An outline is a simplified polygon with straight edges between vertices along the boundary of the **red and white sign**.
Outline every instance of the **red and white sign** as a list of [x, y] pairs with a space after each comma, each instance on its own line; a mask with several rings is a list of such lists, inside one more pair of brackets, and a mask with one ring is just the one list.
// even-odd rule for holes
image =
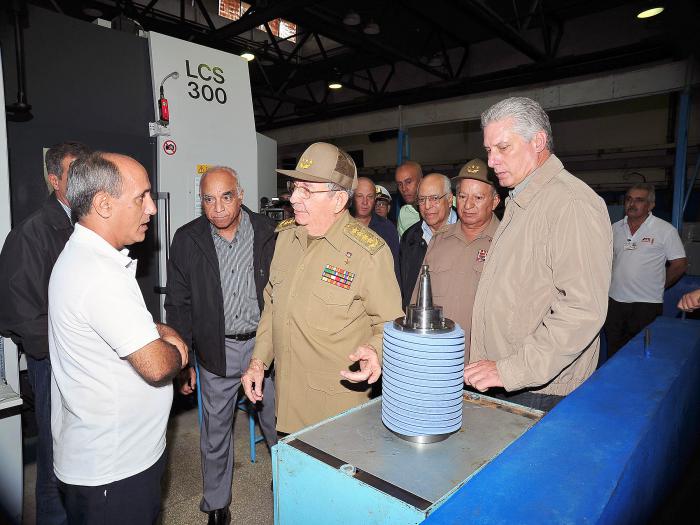
[[174, 141], [172, 140], [166, 140], [163, 144], [163, 148], [164, 152], [168, 155], [173, 155], [176, 153], [177, 147]]

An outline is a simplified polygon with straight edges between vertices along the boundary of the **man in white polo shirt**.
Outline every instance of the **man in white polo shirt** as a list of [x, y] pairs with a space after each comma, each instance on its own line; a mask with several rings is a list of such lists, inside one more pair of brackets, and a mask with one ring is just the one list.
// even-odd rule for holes
[[612, 356], [633, 337], [662, 313], [664, 290], [674, 284], [683, 274], [687, 267], [687, 260], [681, 240], [676, 229], [666, 221], [652, 215], [655, 202], [655, 191], [652, 184], [641, 183], [631, 186], [625, 197], [625, 218], [613, 224], [613, 262], [607, 319], [604, 326], [608, 347], [608, 357]]
[[173, 329], [153, 322], [135, 279], [136, 261], [129, 258], [125, 247], [144, 240], [150, 218], [156, 211], [146, 170], [136, 160], [125, 156], [98, 152], [78, 159], [71, 165], [67, 195], [78, 224], [54, 266], [49, 285], [49, 348], [52, 365], [52, 430], [54, 446], [54, 467], [70, 524], [151, 524], [157, 519], [160, 508], [160, 481], [165, 465], [165, 430], [173, 395], [171, 380], [187, 362], [187, 347]]

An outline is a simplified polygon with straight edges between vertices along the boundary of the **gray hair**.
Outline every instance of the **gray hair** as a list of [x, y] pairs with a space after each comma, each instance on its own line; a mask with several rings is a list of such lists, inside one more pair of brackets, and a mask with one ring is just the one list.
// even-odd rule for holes
[[[441, 181], [443, 186], [443, 193], [448, 194], [446, 193], [452, 194], [451, 182], [449, 178], [445, 175], [440, 173], [429, 173], [426, 177], [430, 176], [434, 176], [438, 177]], [[419, 189], [422, 184], [425, 179], [422, 179], [419, 185]]]
[[[345, 192], [348, 196], [348, 203], [352, 200], [354, 193], [354, 189], [348, 189], [336, 183], [332, 182], [327, 182], [327, 190], [334, 192]], [[329, 196], [333, 196], [330, 193]]]
[[122, 177], [115, 163], [105, 158], [105, 152], [94, 152], [77, 158], [70, 166], [66, 197], [70, 204], [73, 217], [78, 220], [86, 216], [90, 213], [95, 195], [100, 192], [105, 192], [115, 198], [120, 198], [122, 191]]
[[227, 166], [218, 165], [208, 167], [200, 180], [200, 194], [201, 192], [201, 187], [205, 177], [209, 174], [213, 172], [222, 171], [227, 173], [231, 175], [235, 179], [236, 183], [236, 191], [238, 196], [240, 196], [242, 188], [240, 182], [237, 172], [234, 169]]
[[546, 135], [546, 148], [553, 153], [553, 141], [550, 121], [548, 116], [539, 103], [527, 97], [510, 97], [495, 104], [481, 114], [481, 128], [483, 129], [490, 123], [510, 118], [514, 119], [514, 125], [513, 130], [527, 141], [531, 141], [536, 132], [544, 131]]
[[655, 188], [653, 184], [647, 183], [636, 183], [628, 189], [627, 193], [632, 190], [640, 190], [647, 191], [648, 193], [647, 199], [650, 204], [655, 204]]
[[58, 179], [62, 179], [62, 161], [68, 156], [78, 158], [87, 154], [91, 151], [89, 147], [84, 144], [77, 142], [65, 142], [51, 146], [47, 151], [45, 155], [45, 163], [47, 174], [52, 174], [56, 175]]

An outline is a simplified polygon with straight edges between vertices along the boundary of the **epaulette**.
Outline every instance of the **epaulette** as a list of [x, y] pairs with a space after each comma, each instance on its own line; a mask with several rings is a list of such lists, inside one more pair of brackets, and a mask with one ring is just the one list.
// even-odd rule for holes
[[275, 233], [283, 231], [291, 228], [295, 226], [296, 226], [295, 219], [293, 218], [289, 218], [282, 221], [276, 226]]
[[371, 254], [375, 254], [381, 247], [385, 245], [385, 241], [371, 230], [355, 221], [352, 221], [345, 225], [344, 230], [345, 235], [350, 238], [366, 250]]

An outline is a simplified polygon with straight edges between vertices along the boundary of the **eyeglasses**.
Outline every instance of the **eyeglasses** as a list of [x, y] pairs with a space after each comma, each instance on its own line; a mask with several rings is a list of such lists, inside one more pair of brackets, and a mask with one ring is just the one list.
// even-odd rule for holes
[[292, 181], [287, 181], [287, 189], [291, 196], [295, 191], [299, 192], [302, 199], [306, 199], [310, 198], [311, 194], [318, 193], [323, 193], [339, 191], [340, 190], [309, 190], [307, 187], [298, 185], [297, 183]]
[[437, 196], [439, 195], [434, 195], [419, 197], [417, 198], [417, 202], [419, 206], [424, 206], [428, 203], [432, 204], [436, 204], [443, 198], [448, 194], [446, 193], [442, 194], [444, 195]]

